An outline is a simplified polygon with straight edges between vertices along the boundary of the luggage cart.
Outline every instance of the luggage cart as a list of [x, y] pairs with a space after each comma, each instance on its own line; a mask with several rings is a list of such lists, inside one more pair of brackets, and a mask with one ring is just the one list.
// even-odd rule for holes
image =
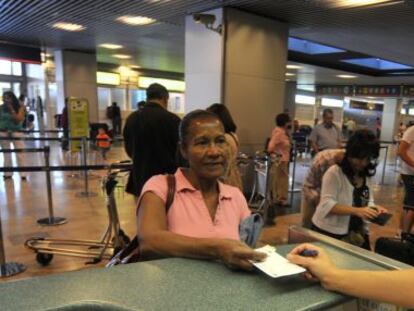
[[115, 164], [125, 164], [125, 168], [117, 169], [113, 169], [111, 165], [106, 176], [102, 182], [102, 187], [107, 197], [106, 204], [109, 222], [107, 227], [102, 237], [99, 241], [95, 240], [55, 239], [51, 238], [35, 237], [29, 239], [25, 242], [25, 246], [32, 250], [36, 253], [36, 261], [44, 266], [48, 265], [52, 260], [54, 255], [60, 255], [84, 258], [90, 259], [89, 264], [95, 264], [105, 259], [109, 259], [130, 242], [130, 239], [120, 227], [120, 225], [115, 197], [115, 190], [118, 182], [117, 178], [124, 174], [129, 172], [131, 167], [130, 161], [123, 161]]
[[253, 159], [254, 167], [254, 178], [252, 190], [250, 198], [248, 203], [250, 208], [254, 211], [262, 214], [265, 223], [271, 223], [273, 219], [269, 219], [269, 209], [271, 205], [270, 188], [269, 182], [270, 178], [271, 158], [267, 153], [263, 152], [256, 152], [256, 153]]

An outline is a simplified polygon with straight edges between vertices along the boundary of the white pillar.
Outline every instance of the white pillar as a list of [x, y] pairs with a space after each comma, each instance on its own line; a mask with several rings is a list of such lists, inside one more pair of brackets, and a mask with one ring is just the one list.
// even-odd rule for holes
[[266, 138], [270, 136], [274, 123], [275, 115], [282, 112], [284, 108], [285, 82], [285, 69], [287, 58], [287, 50], [288, 28], [287, 24], [263, 17], [229, 8], [210, 11], [204, 13], [216, 15], [216, 21], [213, 27], [222, 24], [224, 31], [220, 34], [207, 28], [202, 24], [196, 24], [191, 15], [186, 18], [185, 76], [186, 82], [186, 112], [196, 109], [202, 109], [216, 102], [221, 102], [228, 107], [238, 128], [238, 133], [243, 151], [251, 152], [263, 148]]
[[389, 141], [393, 140], [396, 131], [398, 112], [398, 99], [393, 98], [389, 99], [387, 98], [385, 99], [384, 100], [384, 106], [382, 118], [382, 127], [380, 140]]
[[86, 98], [89, 103], [89, 122], [98, 122], [98, 109], [97, 90], [96, 75], [97, 69], [96, 54], [92, 53], [86, 53], [60, 50], [55, 52], [56, 78], [58, 100], [58, 106], [63, 106], [65, 97], [73, 97]]

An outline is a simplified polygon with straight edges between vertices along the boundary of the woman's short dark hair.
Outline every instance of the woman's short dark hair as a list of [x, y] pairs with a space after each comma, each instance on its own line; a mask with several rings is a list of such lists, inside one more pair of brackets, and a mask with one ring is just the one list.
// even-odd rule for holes
[[369, 163], [363, 172], [360, 173], [360, 176], [365, 177], [369, 177], [374, 176], [376, 172], [377, 162], [379, 155], [380, 148], [380, 144], [375, 134], [371, 131], [366, 129], [358, 130], [349, 138], [346, 147], [345, 157], [340, 164], [341, 169], [348, 178], [352, 178], [354, 174], [353, 170], [349, 162], [348, 158], [368, 159]]
[[280, 113], [282, 114], [278, 114], [275, 119], [275, 122], [277, 126], [282, 127], [284, 126], [291, 121], [291, 119], [289, 115], [285, 113]]
[[15, 94], [11, 91], [7, 91], [3, 93], [3, 99], [6, 96], [11, 97], [12, 101], [12, 106], [17, 114], [20, 108], [20, 104]]
[[146, 91], [147, 101], [155, 99], [168, 99], [169, 97], [169, 93], [167, 89], [162, 85], [157, 83], [150, 84]]
[[225, 105], [217, 103], [216, 103], [205, 109], [209, 112], [213, 113], [218, 116], [224, 127], [226, 133], [235, 133], [237, 129], [237, 127], [233, 120], [233, 119], [229, 111]]

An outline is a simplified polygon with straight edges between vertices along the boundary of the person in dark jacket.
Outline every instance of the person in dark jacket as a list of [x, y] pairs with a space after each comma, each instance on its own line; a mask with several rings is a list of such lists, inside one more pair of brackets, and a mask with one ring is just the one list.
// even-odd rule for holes
[[138, 197], [146, 181], [151, 177], [158, 174], [173, 174], [177, 168], [176, 153], [178, 141], [178, 129], [180, 122], [179, 117], [167, 110], [169, 94], [166, 88], [160, 84], [154, 83], [149, 86], [146, 92], [147, 96], [147, 102], [143, 108], [134, 112], [127, 118], [123, 133], [126, 152], [133, 162], [133, 166], [126, 189], [127, 192]]

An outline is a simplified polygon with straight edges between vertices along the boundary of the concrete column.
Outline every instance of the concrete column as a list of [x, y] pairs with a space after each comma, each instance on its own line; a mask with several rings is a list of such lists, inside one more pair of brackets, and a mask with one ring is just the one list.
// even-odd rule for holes
[[297, 90], [297, 83], [292, 81], [293, 82], [286, 82], [285, 87], [285, 96], [284, 107], [284, 111], [290, 115], [292, 119], [294, 119], [296, 114], [296, 105], [295, 98]]
[[96, 55], [93, 53], [88, 53], [60, 50], [55, 52], [56, 79], [57, 89], [58, 89], [57, 94], [58, 107], [64, 106], [64, 99], [67, 97], [73, 97], [86, 98], [89, 103], [89, 122], [98, 122], [98, 110], [97, 89], [96, 76], [97, 68]]
[[390, 99], [386, 98], [385, 100], [384, 98], [384, 106], [382, 118], [382, 123], [381, 140], [388, 141], [392, 141], [396, 131], [396, 127], [398, 126], [398, 112], [399, 114], [398, 107], [399, 107], [398, 103], [398, 99], [393, 99], [395, 98]]
[[205, 13], [215, 15], [216, 20], [213, 26], [223, 25], [221, 34], [206, 28], [204, 25], [195, 23], [192, 16], [188, 16], [186, 20], [185, 76], [186, 84], [186, 112], [196, 109], [202, 109], [215, 102], [221, 102], [228, 107], [237, 125], [242, 151], [249, 152], [263, 149], [265, 139], [269, 137], [274, 126], [275, 115], [283, 111], [285, 102], [285, 70], [287, 58], [287, 50], [288, 28], [287, 24], [263, 17], [229, 8], [210, 11]]

